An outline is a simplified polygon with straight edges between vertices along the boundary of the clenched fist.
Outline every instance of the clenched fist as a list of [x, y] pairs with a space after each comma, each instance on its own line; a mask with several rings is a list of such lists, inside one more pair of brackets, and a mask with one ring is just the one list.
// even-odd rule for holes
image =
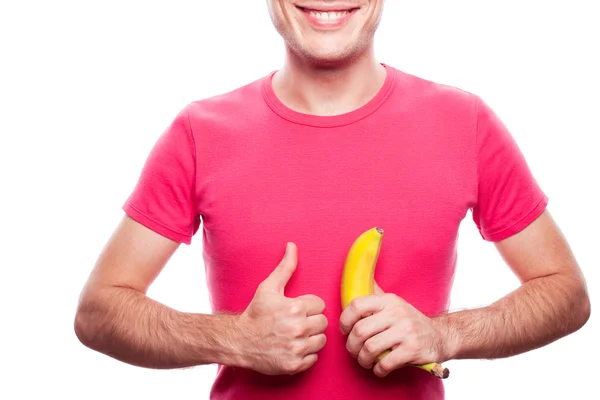
[[288, 243], [284, 257], [271, 274], [259, 285], [251, 302], [238, 320], [243, 338], [242, 349], [243, 366], [268, 375], [295, 374], [310, 368], [317, 360], [317, 352], [324, 347], [326, 340], [324, 332], [327, 326], [327, 320], [323, 313], [325, 305], [322, 299], [314, 295], [309, 294], [294, 298], [289, 298], [284, 295], [284, 288], [296, 269], [297, 263], [297, 249], [294, 243]]
[[[356, 298], [345, 309], [340, 317], [340, 329], [342, 333], [348, 335], [346, 346], [351, 355], [356, 358], [361, 366], [368, 369], [372, 369], [377, 376], [384, 377], [394, 370], [409, 364], [425, 364], [431, 362], [442, 362], [449, 359], [448, 340], [448, 333], [446, 327], [435, 319], [427, 317], [406, 301], [393, 293], [384, 293], [379, 286], [375, 283], [375, 294]], [[388, 349], [393, 350], [379, 361], [378, 356]]]

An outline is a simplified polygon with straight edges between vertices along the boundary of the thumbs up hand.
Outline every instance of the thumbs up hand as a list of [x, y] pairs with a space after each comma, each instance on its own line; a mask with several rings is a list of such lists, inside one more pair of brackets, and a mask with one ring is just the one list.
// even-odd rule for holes
[[238, 320], [243, 343], [239, 343], [243, 353], [243, 366], [268, 375], [295, 374], [310, 368], [317, 360], [317, 352], [324, 347], [326, 340], [324, 332], [327, 326], [327, 320], [323, 313], [325, 305], [322, 299], [314, 295], [309, 294], [294, 298], [289, 298], [284, 295], [285, 286], [295, 271], [297, 264], [297, 249], [294, 243], [288, 243], [284, 257], [268, 277], [259, 285], [251, 302]]

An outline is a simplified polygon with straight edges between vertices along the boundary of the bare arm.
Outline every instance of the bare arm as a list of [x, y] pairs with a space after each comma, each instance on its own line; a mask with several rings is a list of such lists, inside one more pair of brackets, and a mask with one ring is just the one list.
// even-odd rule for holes
[[131, 364], [151, 368], [178, 368], [210, 363], [239, 364], [239, 330], [236, 326], [237, 317], [230, 315], [208, 315], [179, 312], [147, 297], [145, 293], [180, 244], [147, 229], [126, 215], [100, 255], [81, 295], [75, 319], [75, 331], [81, 342], [90, 348]]
[[[583, 276], [565, 239], [547, 211], [520, 233], [495, 244], [505, 260], [522, 282], [519, 288], [488, 307], [445, 314], [432, 318], [427, 317], [403, 299], [392, 293], [385, 293], [377, 284], [375, 295], [358, 297], [344, 310], [340, 318], [340, 330], [349, 337], [346, 344], [348, 350], [364, 368], [372, 368], [375, 374], [382, 377], [407, 364], [423, 364], [465, 358], [498, 358], [511, 356], [540, 347], [575, 331], [585, 324], [590, 314], [590, 305]], [[393, 350], [379, 360], [378, 356], [388, 349]]]
[[451, 313], [434, 318], [437, 326], [446, 333], [447, 348], [445, 359], [486, 358], [502, 358], [522, 353], [548, 344], [581, 328], [590, 316], [590, 305], [585, 282], [579, 267], [564, 237], [547, 210], [537, 220], [518, 234], [496, 243], [496, 247], [506, 262], [523, 284], [516, 290], [487, 307]]
[[288, 245], [281, 261], [259, 286], [252, 300], [242, 314], [200, 314], [179, 312], [146, 297], [146, 291], [180, 245], [150, 230], [126, 216], [115, 232], [102, 252], [81, 296], [75, 320], [75, 331], [81, 342], [90, 348], [130, 364], [150, 368], [179, 368], [212, 363], [247, 368], [270, 375], [299, 373], [311, 367], [318, 359], [317, 353], [325, 346], [327, 321], [323, 313], [325, 305], [322, 299], [309, 294], [294, 298], [284, 297], [284, 288], [297, 267], [297, 249], [294, 244]]

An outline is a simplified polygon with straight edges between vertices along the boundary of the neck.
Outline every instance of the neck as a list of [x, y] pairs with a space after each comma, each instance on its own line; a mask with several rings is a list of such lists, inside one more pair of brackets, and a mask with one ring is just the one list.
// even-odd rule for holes
[[303, 113], [321, 116], [329, 116], [347, 113], [359, 108], [367, 103], [375, 96], [382, 86], [386, 77], [386, 69], [376, 60], [372, 47], [359, 57], [346, 65], [321, 67], [304, 61], [288, 50], [286, 56], [284, 66], [274, 74], [272, 82], [273, 89], [280, 101], [292, 110]]

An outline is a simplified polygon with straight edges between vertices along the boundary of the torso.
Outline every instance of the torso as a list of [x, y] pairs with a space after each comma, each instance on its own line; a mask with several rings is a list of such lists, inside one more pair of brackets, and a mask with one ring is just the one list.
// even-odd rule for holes
[[258, 284], [267, 277], [283, 256], [286, 241], [294, 242], [298, 249], [298, 268], [285, 290], [290, 297], [311, 293], [324, 298], [329, 325], [327, 331], [328, 343], [320, 353], [318, 362], [308, 372], [290, 377], [269, 377], [247, 370], [221, 367], [211, 395], [214, 399], [392, 399], [443, 399], [443, 383], [420, 370], [405, 367], [382, 379], [361, 367], [346, 353], [345, 339], [338, 330], [338, 319], [341, 312], [339, 284], [346, 253], [356, 237], [374, 226], [382, 227], [385, 232], [375, 277], [384, 290], [396, 293], [428, 316], [447, 310], [456, 262], [456, 247], [459, 225], [476, 199], [475, 98], [464, 91], [426, 81], [387, 66], [388, 79], [374, 100], [356, 112], [334, 117], [310, 117], [293, 112], [278, 102], [270, 88], [270, 76], [227, 94], [194, 103], [189, 110], [196, 146], [197, 160], [196, 203], [202, 219], [204, 258], [213, 311], [243, 311], [252, 298]]

